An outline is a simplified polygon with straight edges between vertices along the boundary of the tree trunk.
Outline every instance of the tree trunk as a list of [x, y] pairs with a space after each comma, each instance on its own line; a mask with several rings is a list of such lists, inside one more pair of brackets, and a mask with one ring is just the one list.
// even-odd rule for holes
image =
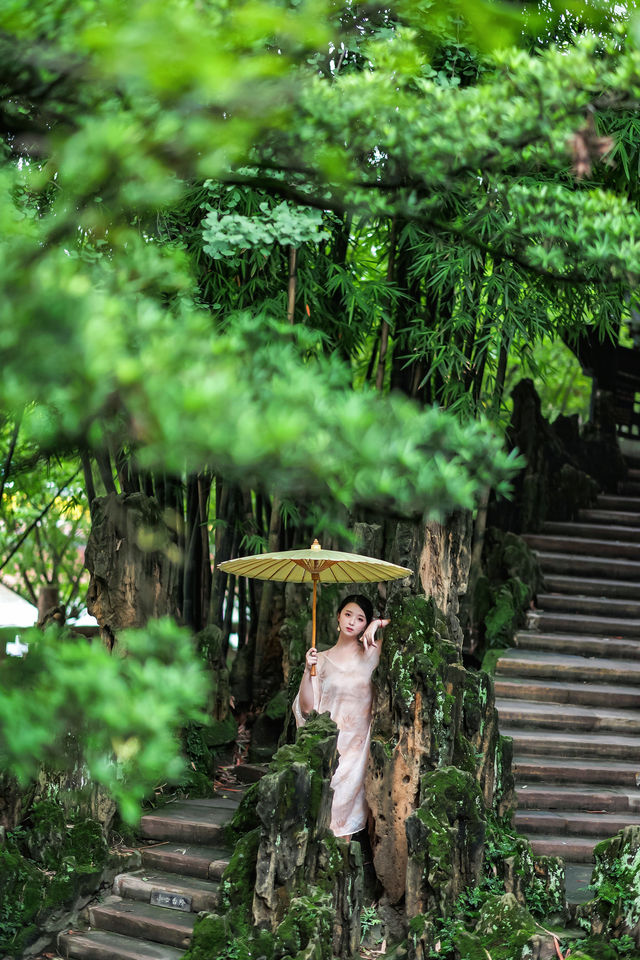
[[[376, 389], [381, 393], [384, 385], [386, 358], [388, 348], [390, 325], [385, 317], [382, 321], [380, 333], [380, 342], [378, 362], [376, 377]], [[396, 248], [396, 217], [394, 216], [391, 222], [389, 240], [388, 259], [386, 279], [389, 285], [393, 282], [395, 270]], [[389, 308], [390, 313], [392, 308], [390, 303]]]
[[96, 499], [91, 532], [85, 554], [85, 564], [91, 575], [87, 599], [88, 610], [98, 621], [104, 642], [111, 650], [120, 631], [129, 627], [143, 627], [149, 619], [165, 616], [178, 617], [178, 570], [170, 559], [171, 532], [164, 522], [156, 502], [140, 493], [130, 495], [111, 495]]
[[[267, 580], [263, 583], [261, 596], [253, 662], [252, 694], [254, 699], [263, 695], [270, 684], [269, 678], [266, 674], [267, 662], [267, 652], [273, 638], [273, 630], [274, 598], [276, 591], [283, 592], [283, 586]], [[282, 521], [280, 508], [281, 502], [279, 495], [275, 493], [272, 504], [268, 541], [268, 553], [275, 552], [279, 550]]]

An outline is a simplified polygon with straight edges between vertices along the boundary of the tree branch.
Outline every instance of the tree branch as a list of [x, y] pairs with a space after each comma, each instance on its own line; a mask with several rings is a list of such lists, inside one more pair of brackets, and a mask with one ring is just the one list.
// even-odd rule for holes
[[16, 420], [3, 468], [2, 475], [0, 479], [0, 507], [1, 509], [3, 495], [6, 482], [8, 478], [19, 431], [21, 422], [21, 418], [19, 416]]
[[19, 538], [16, 542], [0, 565], [0, 571], [4, 568], [20, 547], [24, 542], [31, 532], [44, 517], [55, 503], [58, 498], [65, 488], [75, 479], [81, 468], [79, 467], [60, 487], [52, 499], [43, 509], [40, 514], [36, 517]]

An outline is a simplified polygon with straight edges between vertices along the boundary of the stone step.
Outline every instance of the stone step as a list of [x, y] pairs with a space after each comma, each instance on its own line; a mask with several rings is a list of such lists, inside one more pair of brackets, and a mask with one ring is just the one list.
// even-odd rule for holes
[[573, 594], [555, 593], [542, 593], [538, 594], [536, 606], [541, 612], [564, 612], [595, 615], [616, 618], [637, 618], [637, 622], [640, 623], [640, 599], [627, 599], [606, 597], [582, 596]]
[[640, 497], [631, 497], [623, 495], [600, 494], [597, 499], [597, 507], [606, 510], [635, 512], [634, 513], [640, 514]]
[[558, 537], [577, 537], [583, 539], [601, 539], [613, 541], [621, 541], [640, 542], [640, 519], [637, 526], [619, 525], [608, 524], [549, 521], [543, 525], [542, 534]]
[[522, 537], [532, 550], [545, 552], [558, 552], [564, 554], [577, 554], [592, 557], [600, 557], [627, 558], [631, 560], [640, 561], [640, 547], [639, 543], [622, 540], [612, 540], [597, 538], [586, 538], [537, 534], [523, 534]]
[[135, 938], [162, 943], [181, 949], [188, 949], [195, 921], [195, 914], [113, 897], [109, 897], [104, 903], [88, 907], [89, 921], [92, 927]]
[[640, 788], [626, 789], [621, 787], [591, 786], [576, 786], [563, 784], [541, 783], [517, 784], [516, 791], [519, 810], [535, 809], [540, 810], [567, 810], [591, 812], [603, 811], [608, 813], [619, 812], [630, 812], [640, 816]]
[[640, 662], [629, 660], [609, 660], [605, 658], [586, 657], [542, 651], [511, 649], [506, 651], [497, 661], [496, 674], [501, 677], [514, 676], [573, 681], [582, 680], [592, 683], [604, 682], [609, 683], [617, 682], [628, 685], [640, 684]]
[[548, 574], [567, 574], [617, 580], [617, 579], [640, 581], [640, 562], [626, 559], [620, 559], [598, 556], [587, 556], [556, 552], [542, 551], [536, 551], [537, 557], [540, 563], [545, 581]]
[[545, 650], [560, 653], [578, 654], [589, 657], [623, 659], [640, 659], [640, 641], [631, 638], [623, 639], [617, 639], [606, 637], [595, 637], [583, 634], [572, 634], [529, 631], [520, 631], [515, 635], [514, 640], [516, 647], [523, 650]]
[[523, 700], [497, 698], [496, 703], [501, 727], [513, 726], [536, 727], [543, 729], [558, 728], [568, 730], [611, 732], [626, 734], [640, 733], [640, 711], [613, 709]]
[[577, 863], [565, 858], [564, 862], [565, 872], [565, 890], [566, 898], [570, 908], [576, 906], [589, 900], [593, 897], [593, 893], [589, 888], [593, 867], [593, 863]]
[[637, 512], [632, 511], [594, 509], [585, 509], [578, 512], [578, 521], [586, 523], [597, 523], [610, 524], [618, 526], [637, 526], [640, 522]]
[[640, 597], [640, 582], [579, 577], [557, 574], [545, 574], [545, 582], [547, 591], [552, 591], [564, 594], [575, 594], [585, 596], [613, 598], [624, 598], [635, 599]]
[[533, 700], [543, 702], [582, 704], [608, 707], [614, 702], [617, 708], [640, 709], [640, 687], [618, 684], [594, 683], [552, 680], [542, 680], [505, 676], [497, 676], [494, 681], [496, 697]]
[[591, 758], [612, 759], [629, 763], [640, 762], [640, 738], [618, 733], [584, 733], [565, 730], [559, 731], [502, 726], [500, 734], [512, 738], [514, 755], [521, 756], [538, 756], [564, 758], [582, 758], [586, 760]]
[[527, 612], [527, 623], [530, 630], [551, 631], [581, 633], [609, 637], [634, 637], [640, 639], [640, 620], [629, 617], [609, 617], [571, 613], [549, 612], [545, 610]]
[[618, 493], [623, 496], [628, 497], [640, 497], [640, 480], [628, 479], [618, 483]]
[[518, 830], [527, 834], [565, 834], [569, 836], [575, 835], [594, 838], [594, 842], [612, 836], [627, 825], [640, 825], [640, 816], [636, 814], [616, 812], [610, 813], [591, 813], [576, 811], [561, 811], [529, 810], [515, 812], [513, 823]]
[[584, 837], [568, 837], [564, 835], [530, 835], [530, 840], [533, 851], [536, 856], [549, 856], [560, 857], [566, 860], [570, 860], [575, 863], [593, 863], [593, 852], [596, 842], [596, 838]]
[[229, 862], [229, 851], [222, 847], [212, 847], [193, 844], [168, 843], [159, 843], [141, 850], [143, 866], [147, 869], [152, 869], [175, 874], [203, 879], [219, 879]]
[[77, 958], [77, 960], [180, 960], [185, 951], [163, 944], [131, 938], [117, 933], [100, 930], [83, 932], [61, 933], [58, 937], [58, 951], [63, 958]]
[[268, 773], [269, 765], [258, 763], [240, 763], [234, 769], [234, 774], [236, 778], [244, 783], [251, 784], [259, 780]]
[[583, 759], [536, 756], [519, 754], [514, 757], [513, 772], [519, 784], [528, 784], [532, 782], [579, 784], [598, 784], [636, 789], [640, 782], [640, 774], [638, 764], [634, 762], [628, 762], [611, 759], [604, 760], [591, 757]]
[[141, 818], [140, 827], [142, 836], [152, 839], [171, 840], [202, 844], [217, 844], [224, 840], [224, 827], [230, 821], [238, 803], [230, 800], [215, 799], [207, 801], [183, 801], [171, 804], [145, 815]]
[[138, 870], [133, 872], [116, 875], [113, 886], [113, 893], [122, 898], [149, 903], [153, 897], [159, 894], [164, 901], [165, 897], [176, 897], [189, 902], [190, 912], [213, 911], [217, 907], [219, 896], [219, 885], [216, 881], [198, 879], [162, 871], [146, 870]]

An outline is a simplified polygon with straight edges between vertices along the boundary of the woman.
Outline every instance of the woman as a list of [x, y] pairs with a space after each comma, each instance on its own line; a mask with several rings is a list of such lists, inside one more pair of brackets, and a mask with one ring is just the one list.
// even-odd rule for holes
[[[369, 750], [373, 694], [371, 676], [380, 659], [380, 649], [375, 637], [377, 629], [388, 624], [389, 620], [373, 619], [373, 606], [366, 596], [356, 594], [346, 597], [339, 606], [337, 613], [338, 640], [330, 650], [319, 652], [313, 648], [307, 651], [305, 671], [293, 707], [297, 727], [301, 726], [312, 711], [329, 712], [339, 729], [338, 740], [339, 763], [331, 782], [334, 793], [332, 808], [331, 828], [335, 835], [348, 840], [366, 825], [368, 810], [364, 793], [364, 782]], [[311, 669], [314, 664], [317, 668], [317, 676], [311, 677]]]

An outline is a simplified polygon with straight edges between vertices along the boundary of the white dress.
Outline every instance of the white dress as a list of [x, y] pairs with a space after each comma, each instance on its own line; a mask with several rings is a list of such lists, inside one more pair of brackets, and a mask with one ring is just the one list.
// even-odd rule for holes
[[[373, 693], [371, 676], [378, 662], [379, 657], [366, 657], [362, 651], [356, 652], [352, 661], [344, 665], [336, 663], [331, 657], [331, 651], [318, 652], [317, 675], [311, 678], [313, 693], [313, 709], [320, 713], [329, 712], [338, 727], [338, 741], [339, 763], [330, 784], [334, 792], [332, 807], [331, 829], [336, 836], [346, 836], [354, 834], [366, 826], [368, 809], [363, 788], [369, 754]], [[303, 726], [305, 719], [299, 706], [299, 692], [292, 705], [297, 727]]]

